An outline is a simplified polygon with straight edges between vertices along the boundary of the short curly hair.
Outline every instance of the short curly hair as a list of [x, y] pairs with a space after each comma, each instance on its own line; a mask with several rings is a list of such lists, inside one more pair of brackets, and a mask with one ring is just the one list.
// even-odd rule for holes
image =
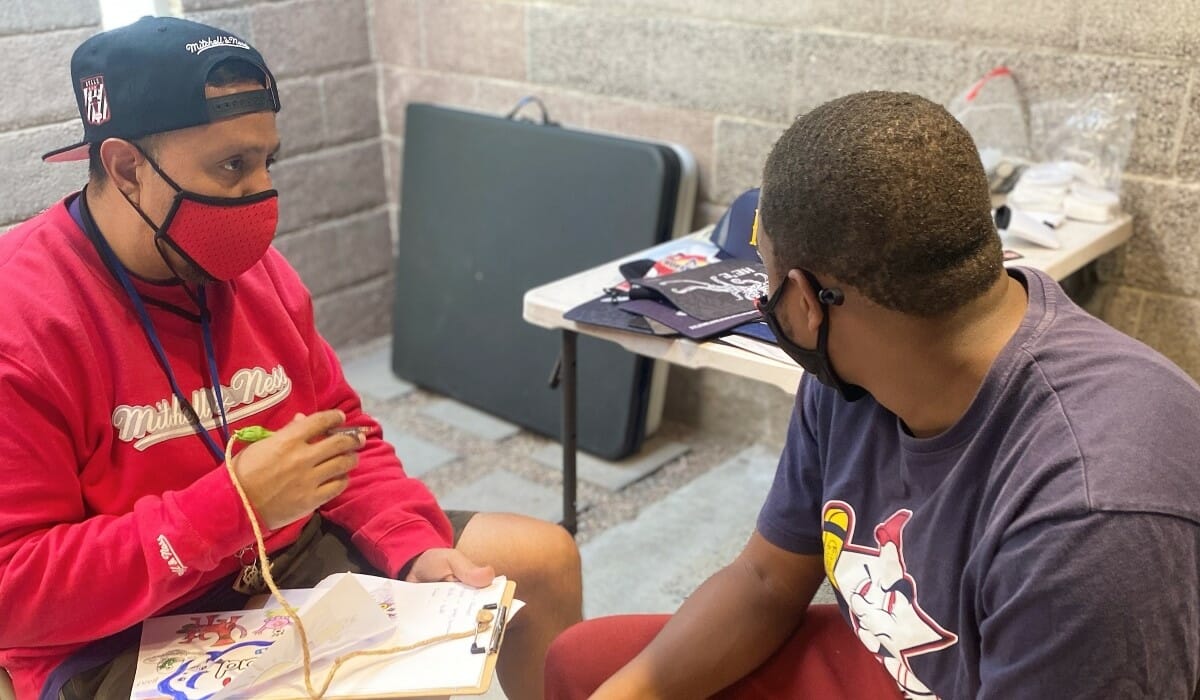
[[771, 241], [776, 262], [785, 269], [799, 268], [835, 277], [881, 306], [924, 319], [947, 315], [985, 292], [1003, 272], [1002, 247], [992, 219], [989, 186], [976, 147], [968, 132], [943, 107], [915, 94], [874, 91], [853, 94], [830, 101], [797, 118], [773, 146], [764, 168], [759, 218]]

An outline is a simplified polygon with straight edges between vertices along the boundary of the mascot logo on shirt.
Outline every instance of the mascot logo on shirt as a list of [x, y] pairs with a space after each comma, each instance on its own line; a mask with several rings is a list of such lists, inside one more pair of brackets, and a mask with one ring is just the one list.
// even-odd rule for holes
[[936, 699], [936, 695], [916, 677], [908, 661], [910, 657], [946, 648], [957, 642], [957, 636], [946, 630], [924, 612], [918, 602], [916, 581], [908, 574], [903, 557], [902, 532], [913, 511], [900, 509], [873, 530], [878, 547], [866, 547], [853, 544], [855, 517], [853, 508], [844, 502], [829, 501], [823, 511], [824, 566], [829, 579], [847, 605], [855, 633], [863, 644], [874, 654], [907, 694], [915, 698]]

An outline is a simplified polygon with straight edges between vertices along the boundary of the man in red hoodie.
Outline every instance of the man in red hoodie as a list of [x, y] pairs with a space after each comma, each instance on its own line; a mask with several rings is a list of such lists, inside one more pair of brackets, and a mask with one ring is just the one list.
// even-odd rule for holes
[[511, 625], [499, 663], [500, 679], [510, 698], [541, 697], [542, 660], [550, 639], [581, 616], [579, 559], [572, 538], [557, 526], [509, 514], [444, 514], [424, 485], [410, 477], [344, 377], [335, 353], [314, 328], [311, 297], [293, 269], [270, 245], [277, 223], [276, 195], [268, 170], [280, 145], [274, 115], [280, 108], [276, 83], [261, 56], [245, 41], [219, 29], [175, 18], [144, 18], [133, 25], [93, 36], [72, 58], [72, 78], [84, 130], [84, 142], [46, 155], [46, 161], [91, 159], [88, 186], [0, 238], [0, 294], [10, 311], [0, 316], [0, 578], [0, 665], [12, 675], [18, 698], [129, 698], [140, 622], [167, 613], [235, 609], [262, 588], [249, 516], [224, 461], [232, 430], [260, 424], [275, 434], [242, 449], [231, 465], [266, 538], [276, 580], [283, 587], [309, 587], [328, 574], [349, 569], [417, 581], [456, 580], [483, 586], [498, 572], [517, 581], [528, 607]]

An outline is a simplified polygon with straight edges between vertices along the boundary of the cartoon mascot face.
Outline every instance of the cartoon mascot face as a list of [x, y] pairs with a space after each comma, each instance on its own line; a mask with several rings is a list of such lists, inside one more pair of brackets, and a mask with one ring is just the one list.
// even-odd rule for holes
[[898, 510], [874, 529], [877, 547], [863, 547], [853, 543], [855, 516], [853, 508], [844, 502], [830, 501], [823, 510], [823, 535], [824, 565], [828, 577], [847, 605], [855, 632], [862, 643], [876, 656], [905, 692], [916, 698], [936, 698], [932, 691], [915, 676], [908, 662], [909, 657], [943, 649], [956, 643], [958, 637], [944, 629], [919, 607], [917, 595], [917, 585], [905, 567], [902, 549], [903, 528], [913, 514], [909, 509]]

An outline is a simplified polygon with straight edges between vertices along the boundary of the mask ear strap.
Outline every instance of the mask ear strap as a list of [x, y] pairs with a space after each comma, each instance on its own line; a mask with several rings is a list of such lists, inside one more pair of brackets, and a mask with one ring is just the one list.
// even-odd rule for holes
[[148, 216], [138, 205], [134, 203], [130, 197], [118, 188], [118, 190], [122, 196], [147, 224], [151, 229], [157, 233], [160, 230], [160, 226], [151, 220]]
[[171, 178], [165, 173], [151, 156], [135, 141], [129, 141], [143, 156], [151, 166], [154, 171], [170, 186], [177, 192], [182, 192], [182, 188]]
[[[827, 349], [830, 319], [828, 309], [823, 309], [823, 316], [818, 329], [817, 348], [818, 352], [827, 359], [828, 355]], [[830, 365], [829, 369], [832, 373], [832, 366]]]
[[[134, 141], [127, 141], [139, 151], [159, 176], [163, 178], [165, 182], [178, 192], [182, 189], [162, 171], [157, 164], [141, 146]], [[136, 204], [132, 200], [129, 196], [118, 188], [118, 190], [122, 196], [139, 215], [150, 227], [156, 233], [156, 237], [162, 228], [149, 218], [147, 214]]]
[[197, 293], [189, 286], [180, 273], [163, 247], [165, 245], [174, 248], [174, 246], [170, 240], [156, 232], [154, 239], [154, 243], [158, 251], [160, 256], [180, 284], [187, 295], [197, 306], [201, 311], [202, 314], [207, 312], [206, 306]]
[[[824, 307], [844, 304], [844, 294], [839, 288], [823, 288], [814, 274], [806, 270], [800, 269], [815, 293], [819, 302]], [[818, 352], [827, 357], [827, 346], [830, 318], [829, 308], [822, 308], [822, 319], [818, 329], [817, 348]]]

